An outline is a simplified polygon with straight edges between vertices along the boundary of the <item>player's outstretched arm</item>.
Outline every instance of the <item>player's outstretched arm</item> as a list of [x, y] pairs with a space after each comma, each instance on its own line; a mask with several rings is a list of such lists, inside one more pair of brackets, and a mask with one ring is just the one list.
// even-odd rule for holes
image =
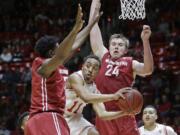
[[[90, 33], [90, 41], [91, 47], [93, 51], [93, 53], [101, 59], [102, 59], [102, 58], [107, 51], [107, 50], [104, 45], [103, 42], [103, 41], [100, 29], [98, 25], [98, 23], [96, 23], [92, 29]], [[96, 14], [96, 12], [100, 12], [100, 4], [101, 6], [100, 0], [92, 0], [91, 8], [90, 11], [89, 22], [91, 22], [94, 14]]]
[[114, 119], [128, 115], [134, 115], [131, 113], [120, 111], [112, 112], [114, 111], [106, 111], [105, 107], [103, 103], [95, 103], [94, 105], [93, 103], [93, 108], [96, 113], [98, 117], [104, 120], [110, 120]]
[[83, 81], [81, 77], [75, 73], [71, 75], [70, 75], [68, 79], [68, 83], [72, 89], [74, 89], [77, 95], [87, 103], [92, 103], [105, 102], [119, 99], [122, 96], [118, 93], [114, 94], [94, 94], [89, 92], [83, 85]]
[[150, 41], [149, 40], [151, 35], [151, 31], [150, 26], [146, 25], [144, 25], [143, 28], [141, 35], [142, 43], [143, 41], [144, 53], [144, 63], [141, 63], [135, 60], [133, 60], [133, 69], [136, 74], [144, 76], [144, 75], [148, 75], [152, 74], [154, 66], [153, 57], [151, 51], [150, 45]]
[[75, 40], [75, 43], [73, 44], [72, 51], [76, 50], [78, 48], [82, 45], [89, 34], [92, 28], [99, 20], [99, 19], [102, 15], [102, 13], [96, 12], [95, 12], [92, 17], [92, 18], [91, 22], [90, 20], [87, 26], [82, 30], [79, 32]]
[[60, 44], [59, 46], [57, 43], [57, 48], [56, 48], [54, 56], [51, 58], [46, 60], [38, 70], [38, 73], [42, 75], [44, 77], [49, 77], [51, 74], [59, 65], [64, 63], [65, 59], [67, 59], [67, 58], [70, 54], [72, 47], [73, 44], [78, 33], [81, 29], [83, 25], [84, 20], [83, 22], [82, 17], [83, 15], [82, 10], [82, 9], [79, 3], [78, 8], [78, 10], [76, 20], [76, 22], [72, 30], [68, 35]]
[[80, 46], [81, 48], [81, 46], [85, 41], [89, 34], [92, 28], [99, 20], [99, 19], [102, 15], [102, 13], [96, 12], [95, 12], [92, 17], [92, 21], [89, 22], [87, 26], [80, 31], [76, 37], [75, 41], [72, 47], [71, 53], [69, 57], [66, 61], [69, 59], [70, 59], [70, 58], [75, 52]]

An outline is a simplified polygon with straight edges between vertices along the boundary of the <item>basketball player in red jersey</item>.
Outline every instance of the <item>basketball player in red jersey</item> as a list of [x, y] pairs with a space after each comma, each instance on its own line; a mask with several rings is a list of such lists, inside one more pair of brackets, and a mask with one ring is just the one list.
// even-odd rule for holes
[[[142, 30], [141, 37], [143, 43], [144, 51], [144, 64], [134, 60], [130, 57], [124, 57], [127, 51], [129, 45], [129, 41], [126, 37], [121, 34], [115, 34], [110, 37], [109, 44], [109, 50], [106, 49], [103, 43], [101, 32], [97, 22], [92, 29], [90, 33], [90, 40], [92, 49], [94, 54], [98, 56], [102, 60], [102, 65], [98, 75], [96, 79], [97, 88], [99, 89], [102, 94], [107, 94], [114, 93], [120, 89], [126, 87], [131, 87], [136, 74], [141, 76], [150, 75], [153, 70], [153, 59], [150, 47], [149, 39], [151, 34], [150, 26], [144, 25]], [[136, 123], [134, 116], [124, 116], [126, 117], [121, 117], [114, 120], [108, 121], [104, 121], [96, 117], [96, 127], [101, 135], [139, 135], [138, 129]], [[105, 103], [106, 111], [117, 111], [120, 109], [116, 106], [114, 101]], [[89, 20], [91, 20], [96, 6], [94, 5], [100, 4], [100, 0], [92, 0], [92, 2]]]
[[[63, 117], [65, 102], [64, 80], [62, 76], [59, 71], [59, 66], [63, 64], [64, 62], [70, 55], [72, 50], [72, 46], [74, 42], [78, 37], [77, 35], [81, 28], [82, 28], [83, 24], [82, 15], [83, 17], [81, 6], [79, 5], [76, 19], [76, 23], [72, 30], [69, 34], [61, 44], [58, 43], [58, 39], [52, 36], [45, 36], [39, 39], [36, 44], [35, 49], [39, 55], [33, 62], [32, 67], [32, 92], [31, 99], [30, 116], [27, 123], [25, 127], [25, 135], [69, 135], [69, 129], [65, 120]], [[98, 20], [98, 15], [94, 21], [94, 23]]]

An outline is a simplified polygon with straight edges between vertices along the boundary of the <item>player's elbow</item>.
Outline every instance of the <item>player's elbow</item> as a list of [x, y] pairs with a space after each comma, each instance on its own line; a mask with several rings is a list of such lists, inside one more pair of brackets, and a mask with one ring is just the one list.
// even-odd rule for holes
[[153, 73], [154, 67], [152, 66], [148, 66], [150, 67], [145, 67], [143, 73], [143, 75], [148, 76], [146, 75], [151, 75]]
[[146, 75], [151, 75], [153, 73], [154, 67], [153, 66], [148, 68], [147, 68], [145, 72], [146, 72]]

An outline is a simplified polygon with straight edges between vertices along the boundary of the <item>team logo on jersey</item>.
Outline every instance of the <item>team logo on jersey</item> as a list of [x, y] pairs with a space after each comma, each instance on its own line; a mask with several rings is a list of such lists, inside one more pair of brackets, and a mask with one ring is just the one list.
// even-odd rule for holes
[[68, 70], [66, 69], [59, 69], [59, 73], [64, 75], [68, 75]]
[[109, 59], [106, 59], [105, 62], [112, 65], [121, 66], [128, 66], [128, 62], [124, 61], [113, 61]]

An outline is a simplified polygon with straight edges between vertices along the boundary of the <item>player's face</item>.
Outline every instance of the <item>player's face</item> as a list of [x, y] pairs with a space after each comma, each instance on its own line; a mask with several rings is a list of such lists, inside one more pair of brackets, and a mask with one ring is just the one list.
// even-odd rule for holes
[[155, 123], [157, 119], [157, 115], [155, 110], [153, 109], [155, 108], [145, 108], [143, 112], [143, 119], [142, 117], [145, 126], [146, 124], [147, 126], [150, 125], [155, 124]]
[[125, 54], [127, 51], [127, 49], [124, 41], [120, 38], [114, 38], [110, 41], [109, 50], [110, 54], [112, 58], [118, 58]]
[[85, 62], [82, 67], [82, 71], [84, 78], [87, 83], [92, 83], [92, 80], [93, 82], [98, 73], [100, 66], [99, 60], [98, 62], [96, 59], [92, 58], [88, 58]]

